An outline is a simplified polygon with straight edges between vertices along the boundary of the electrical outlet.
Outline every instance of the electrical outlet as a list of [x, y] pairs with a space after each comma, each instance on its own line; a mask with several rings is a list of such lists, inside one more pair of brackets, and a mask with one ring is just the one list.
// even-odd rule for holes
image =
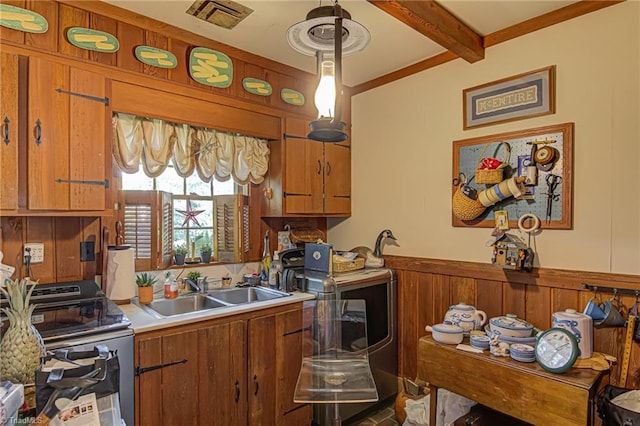
[[95, 243], [92, 241], [84, 241], [80, 243], [80, 259], [82, 262], [95, 260]]
[[30, 263], [32, 264], [43, 263], [44, 259], [44, 243], [25, 243], [24, 248], [25, 264], [26, 262], [26, 256], [31, 256]]

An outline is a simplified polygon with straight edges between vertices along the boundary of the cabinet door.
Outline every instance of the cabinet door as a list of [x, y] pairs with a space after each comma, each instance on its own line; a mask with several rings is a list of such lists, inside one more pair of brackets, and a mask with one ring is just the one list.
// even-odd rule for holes
[[252, 426], [263, 425], [275, 425], [276, 413], [276, 371], [275, 367], [276, 359], [276, 322], [275, 315], [248, 320], [248, 378], [249, 392], [248, 398], [249, 406], [249, 413], [248, 424]]
[[246, 352], [245, 321], [236, 321], [235, 322], [209, 327], [200, 331], [198, 349], [200, 369], [199, 384], [200, 396], [199, 425], [245, 425], [247, 417]]
[[0, 136], [0, 209], [18, 209], [18, 105], [19, 71], [18, 56], [13, 54], [0, 53], [0, 64], [2, 71], [0, 75], [0, 127], [1, 131]]
[[302, 309], [276, 314], [276, 368], [277, 384], [276, 401], [277, 419], [276, 424], [280, 426], [290, 425], [295, 426], [309, 425], [312, 417], [312, 406], [308, 404], [297, 404], [293, 400], [302, 359], [303, 334], [310, 331], [303, 328]]
[[68, 188], [70, 195], [70, 202], [69, 209], [74, 210], [105, 210], [106, 186], [98, 183], [105, 182], [107, 157], [111, 152], [106, 150], [106, 126], [107, 120], [105, 104], [97, 100], [105, 98], [106, 92], [105, 76], [72, 67], [70, 71], [70, 92], [84, 96], [64, 95], [69, 97], [69, 179], [73, 181], [88, 182], [92, 183], [65, 183], [57, 184]]
[[284, 142], [285, 158], [283, 193], [285, 200], [285, 212], [289, 214], [306, 213], [322, 213], [323, 207], [322, 194], [323, 174], [322, 143], [304, 139], [309, 130], [307, 121], [301, 119], [287, 118], [285, 125], [285, 133], [294, 137], [287, 137]]
[[351, 151], [349, 146], [345, 144], [325, 144], [324, 148], [325, 162], [325, 213], [330, 214], [351, 214]]
[[68, 185], [56, 184], [56, 179], [69, 180], [69, 96], [56, 93], [55, 88], [69, 89], [69, 67], [64, 65], [38, 58], [30, 57], [29, 62], [29, 82], [27, 150], [28, 166], [28, 208], [39, 210], [67, 210], [69, 206], [69, 196]]

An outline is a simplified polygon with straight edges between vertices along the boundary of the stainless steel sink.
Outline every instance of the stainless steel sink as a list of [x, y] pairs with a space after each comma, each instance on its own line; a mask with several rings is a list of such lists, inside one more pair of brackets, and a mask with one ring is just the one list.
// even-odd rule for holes
[[284, 292], [262, 287], [246, 287], [244, 288], [237, 288], [216, 290], [212, 290], [208, 292], [209, 297], [227, 304], [237, 305], [274, 299], [288, 296], [289, 294]]
[[196, 294], [194, 295], [184, 296], [174, 299], [159, 299], [145, 305], [140, 305], [144, 310], [149, 311], [156, 316], [166, 317], [189, 313], [204, 310], [229, 306], [230, 304], [214, 299], [204, 294]]

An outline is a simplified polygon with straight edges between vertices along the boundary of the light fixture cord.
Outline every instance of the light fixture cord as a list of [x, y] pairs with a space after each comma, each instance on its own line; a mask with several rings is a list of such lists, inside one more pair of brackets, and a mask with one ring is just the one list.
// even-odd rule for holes
[[334, 14], [336, 18], [334, 28], [334, 46], [335, 68], [335, 97], [334, 116], [331, 122], [332, 125], [341, 124], [342, 102], [341, 98], [342, 78], [342, 29], [343, 15], [341, 7], [336, 0], [334, 7]]

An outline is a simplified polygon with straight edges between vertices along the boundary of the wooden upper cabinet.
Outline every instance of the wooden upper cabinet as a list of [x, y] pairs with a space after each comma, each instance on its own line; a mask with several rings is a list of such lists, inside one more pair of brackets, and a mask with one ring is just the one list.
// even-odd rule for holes
[[284, 150], [285, 154], [284, 167], [283, 198], [285, 198], [286, 214], [298, 214], [321, 213], [323, 209], [323, 186], [322, 177], [323, 169], [322, 144], [304, 138], [309, 131], [307, 121], [299, 119], [289, 118], [286, 121], [284, 143]]
[[342, 143], [340, 144], [324, 144], [325, 174], [325, 214], [350, 214], [351, 210], [351, 150], [349, 145]]
[[28, 210], [104, 210], [107, 185], [107, 166], [110, 162], [106, 151], [106, 80], [104, 76], [44, 59], [32, 57], [29, 61], [29, 83], [27, 136]]
[[12, 210], [18, 208], [18, 133], [19, 119], [18, 115], [19, 87], [19, 56], [2, 52], [0, 56], [0, 65], [2, 69], [0, 76], [0, 126], [2, 130], [0, 134], [0, 209], [8, 209]]
[[[309, 130], [308, 120], [296, 118], [287, 118], [285, 125], [285, 135], [283, 139], [283, 150], [284, 154], [282, 179], [283, 215], [350, 215], [351, 209], [351, 157], [350, 148], [347, 142], [339, 144], [317, 142], [305, 138]], [[268, 182], [267, 185], [278, 186], [273, 182]]]

